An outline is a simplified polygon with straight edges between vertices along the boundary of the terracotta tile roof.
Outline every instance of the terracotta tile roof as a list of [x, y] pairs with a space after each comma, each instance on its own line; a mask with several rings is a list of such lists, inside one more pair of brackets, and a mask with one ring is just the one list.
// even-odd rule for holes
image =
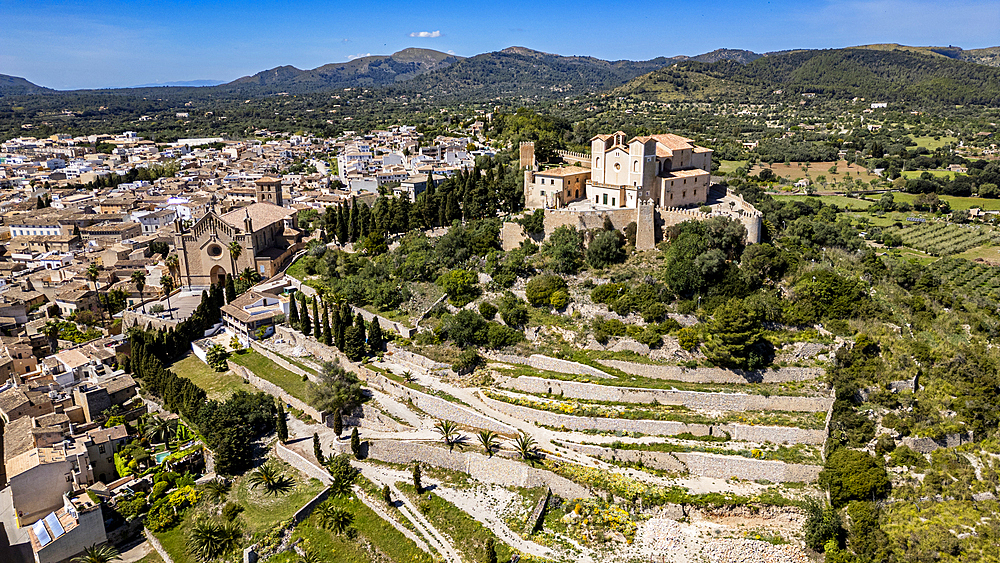
[[591, 169], [577, 166], [568, 166], [564, 167], [561, 167], [544, 170], [536, 173], [536, 175], [562, 177], [584, 173], [590, 173]]
[[254, 230], [259, 230], [278, 221], [282, 221], [286, 218], [296, 213], [296, 210], [284, 208], [268, 202], [258, 202], [234, 210], [219, 216], [223, 221], [241, 230], [244, 226], [244, 220], [248, 215], [251, 219]]

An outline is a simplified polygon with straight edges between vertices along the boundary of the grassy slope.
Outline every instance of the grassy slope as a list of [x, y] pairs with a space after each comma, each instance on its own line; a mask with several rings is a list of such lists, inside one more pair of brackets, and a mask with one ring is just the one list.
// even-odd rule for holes
[[277, 385], [296, 398], [308, 402], [308, 383], [299, 376], [281, 367], [257, 352], [252, 351], [247, 353], [234, 355], [229, 359], [234, 362], [245, 367], [258, 376]]
[[209, 399], [224, 400], [238, 390], [255, 391], [253, 387], [245, 383], [243, 379], [229, 371], [221, 373], [215, 371], [198, 359], [193, 353], [190, 353], [167, 368], [178, 375], [189, 378], [193, 383], [206, 391]]

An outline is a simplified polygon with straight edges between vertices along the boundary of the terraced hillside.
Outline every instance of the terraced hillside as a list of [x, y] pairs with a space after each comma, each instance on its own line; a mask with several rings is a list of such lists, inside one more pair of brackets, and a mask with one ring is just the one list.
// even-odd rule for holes
[[903, 243], [907, 246], [937, 256], [948, 256], [960, 253], [971, 248], [997, 241], [999, 236], [992, 228], [982, 225], [958, 225], [950, 223], [933, 223], [905, 228], [900, 231]]

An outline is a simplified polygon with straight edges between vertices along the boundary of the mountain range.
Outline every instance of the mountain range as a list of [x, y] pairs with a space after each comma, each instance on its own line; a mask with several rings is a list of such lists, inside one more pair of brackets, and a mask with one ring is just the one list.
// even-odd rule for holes
[[[704, 99], [727, 94], [762, 95], [776, 89], [892, 98], [925, 97], [936, 87], [946, 90], [944, 98], [957, 103], [992, 103], [1000, 65], [1000, 47], [970, 50], [953, 47], [912, 47], [895, 44], [876, 44], [843, 49], [782, 51], [762, 54], [744, 50], [721, 49], [695, 56], [660, 57], [645, 61], [608, 61], [586, 56], [561, 56], [516, 46], [467, 58], [428, 49], [408, 48], [388, 56], [368, 56], [303, 71], [290, 65], [273, 68], [223, 84], [207, 85], [210, 81], [148, 85], [127, 89], [72, 91], [147, 96], [154, 85], [159, 90], [217, 97], [265, 96], [280, 93], [304, 94], [342, 89], [391, 87], [396, 91], [446, 99], [453, 98], [484, 100], [497, 97], [554, 98], [609, 91], [660, 100], [685, 98]], [[0, 75], [0, 96], [57, 95], [62, 92], [36, 85], [23, 78]]]

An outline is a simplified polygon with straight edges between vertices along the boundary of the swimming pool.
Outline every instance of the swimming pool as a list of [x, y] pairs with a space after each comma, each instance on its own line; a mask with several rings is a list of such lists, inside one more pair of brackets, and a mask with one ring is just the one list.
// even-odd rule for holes
[[164, 451], [154, 455], [157, 464], [161, 464], [163, 461], [165, 459], [173, 453], [174, 452], [168, 451]]

